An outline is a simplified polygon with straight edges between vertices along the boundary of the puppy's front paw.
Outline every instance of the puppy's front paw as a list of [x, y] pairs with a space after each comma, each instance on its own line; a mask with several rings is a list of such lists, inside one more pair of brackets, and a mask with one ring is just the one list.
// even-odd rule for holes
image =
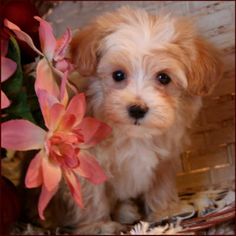
[[122, 202], [118, 203], [114, 212], [113, 213], [113, 218], [114, 220], [119, 222], [122, 224], [133, 224], [141, 220], [141, 215], [139, 212], [139, 210], [136, 204], [130, 200], [129, 200]]
[[76, 231], [75, 230], [74, 234], [89, 235], [104, 235], [115, 234], [119, 234], [122, 232], [128, 231], [126, 226], [114, 221], [108, 221], [106, 222], [100, 222], [83, 225], [80, 225]]

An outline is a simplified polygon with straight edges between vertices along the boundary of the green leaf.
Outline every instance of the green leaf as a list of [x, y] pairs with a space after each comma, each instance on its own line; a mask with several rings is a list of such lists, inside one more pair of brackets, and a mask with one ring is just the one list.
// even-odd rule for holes
[[2, 84], [2, 88], [3, 90], [7, 95], [7, 96], [10, 100], [14, 100], [17, 95], [20, 91], [22, 86], [23, 80], [23, 76], [21, 64], [20, 54], [20, 50], [16, 40], [15, 41], [14, 37], [10, 36], [8, 51], [8, 53], [7, 57], [11, 59], [17, 63], [17, 67], [16, 71], [7, 81]]
[[21, 118], [26, 119], [32, 122], [35, 122], [30, 110], [30, 108], [27, 101], [27, 97], [26, 93], [19, 93], [17, 97], [16, 96], [16, 100], [12, 102], [11, 106], [5, 109], [6, 113], [8, 114], [8, 118], [14, 118], [12, 119]]
[[24, 80], [25, 89], [26, 89], [28, 97], [28, 104], [30, 108], [30, 110], [34, 119], [35, 120], [37, 125], [44, 129], [46, 129], [44, 122], [44, 121], [40, 107], [37, 95], [36, 94], [34, 89], [35, 79], [34, 77], [30, 75], [28, 76], [25, 75]]
[[3, 91], [4, 91], [11, 102], [11, 104], [8, 108], [4, 109], [3, 110], [3, 114], [2, 121], [5, 120], [20, 118], [23, 118], [35, 123], [35, 121], [32, 115], [28, 101], [27, 92], [25, 88], [24, 87], [24, 78], [21, 64], [20, 49], [14, 37], [10, 36], [9, 44], [8, 53], [7, 57], [13, 60], [17, 63], [17, 68], [15, 73], [7, 80], [3, 83], [1, 85]]

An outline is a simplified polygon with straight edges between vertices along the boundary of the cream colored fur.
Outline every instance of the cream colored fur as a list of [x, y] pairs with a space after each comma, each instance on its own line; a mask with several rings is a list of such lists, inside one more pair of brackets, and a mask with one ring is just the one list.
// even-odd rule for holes
[[[63, 202], [65, 210], [60, 224], [65, 227], [72, 225], [77, 233], [96, 234], [114, 233], [122, 229], [121, 225], [113, 221], [117, 220], [123, 223], [132, 223], [142, 217], [141, 213], [134, 204], [134, 199], [139, 198], [144, 202], [144, 210], [148, 214], [166, 209], [171, 201], [176, 200], [175, 181], [175, 175], [179, 162], [179, 156], [187, 139], [186, 134], [201, 107], [201, 98], [198, 96], [208, 94], [214, 87], [222, 73], [222, 68], [218, 53], [215, 49], [200, 37], [188, 20], [167, 16], [153, 16], [142, 10], [126, 8], [122, 8], [115, 12], [108, 13], [100, 17], [76, 34], [71, 44], [71, 56], [81, 75], [76, 78], [79, 85], [82, 75], [87, 81], [86, 91], [88, 106], [88, 113], [110, 125], [113, 131], [111, 136], [91, 150], [96, 156], [109, 178], [105, 184], [98, 186], [94, 186], [83, 180], [83, 196], [85, 203], [85, 209], [78, 208], [66, 190], [62, 188], [57, 201]], [[129, 115], [126, 108], [133, 104], [149, 107], [148, 113], [136, 123]], [[156, 78], [157, 73], [162, 71], [166, 72], [172, 79], [171, 83], [165, 86], [159, 84]], [[124, 70], [128, 76], [126, 80], [118, 83], [113, 80], [112, 73], [116, 70]]]

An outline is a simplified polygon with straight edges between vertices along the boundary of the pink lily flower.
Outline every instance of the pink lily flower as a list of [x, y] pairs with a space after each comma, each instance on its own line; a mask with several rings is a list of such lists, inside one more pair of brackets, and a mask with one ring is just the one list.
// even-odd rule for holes
[[[9, 78], [15, 73], [17, 66], [16, 62], [8, 58], [6, 58], [8, 47], [8, 41], [4, 40], [1, 40], [1, 82], [3, 82]], [[9, 106], [10, 105], [10, 101], [9, 100], [3, 91], [1, 91], [1, 108], [5, 108]]]
[[105, 181], [107, 177], [93, 156], [86, 149], [92, 147], [105, 138], [111, 133], [111, 128], [96, 119], [89, 117], [84, 117], [86, 104], [84, 94], [78, 94], [72, 98], [70, 102], [66, 105], [62, 104], [53, 96], [44, 90], [38, 90], [38, 96], [41, 109], [48, 132], [30, 122], [25, 120], [14, 120], [8, 121], [2, 124], [2, 146], [7, 149], [17, 150], [26, 151], [24, 150], [40, 149], [30, 164], [26, 176], [25, 183], [28, 188], [32, 188], [42, 186], [38, 207], [39, 214], [41, 219], [45, 219], [43, 213], [47, 205], [58, 189], [62, 176], [64, 177], [68, 185], [72, 195], [77, 204], [81, 207], [83, 206], [80, 185], [78, 176], [84, 177], [95, 184], [99, 184]]
[[[73, 86], [67, 81], [67, 73], [74, 68], [65, 57], [66, 51], [71, 40], [71, 32], [68, 28], [62, 37], [57, 40], [53, 34], [52, 26], [49, 23], [37, 16], [33, 17], [40, 22], [39, 31], [39, 36], [42, 52], [36, 48], [30, 36], [23, 31], [16, 25], [6, 19], [4, 21], [5, 26], [12, 30], [19, 39], [25, 42], [36, 52], [43, 57], [39, 62], [37, 66], [36, 73], [35, 91], [41, 90], [45, 90], [59, 99], [65, 103], [67, 102], [68, 96], [67, 92], [65, 88], [66, 84], [75, 90]], [[60, 82], [62, 86], [58, 86], [58, 77]]]

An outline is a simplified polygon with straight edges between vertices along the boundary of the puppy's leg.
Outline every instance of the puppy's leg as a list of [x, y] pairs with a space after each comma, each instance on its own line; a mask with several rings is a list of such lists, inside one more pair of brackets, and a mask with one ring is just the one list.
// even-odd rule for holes
[[121, 234], [119, 233], [124, 232], [127, 230], [126, 226], [120, 224], [120, 223], [112, 221], [100, 221], [100, 222], [84, 224], [79, 225], [77, 229], [74, 233], [74, 234], [87, 235], [100, 235], [117, 234]]
[[125, 200], [127, 201], [118, 202], [113, 212], [112, 217], [114, 220], [119, 222], [122, 224], [132, 224], [137, 222], [141, 219], [141, 215], [139, 212], [138, 206], [136, 205], [134, 201], [129, 200]]
[[164, 214], [167, 214], [171, 203], [177, 202], [178, 198], [175, 181], [176, 176], [175, 167], [175, 166], [172, 159], [171, 164], [170, 161], [166, 161], [165, 163], [161, 163], [155, 173], [155, 176], [151, 185], [148, 192], [145, 193], [144, 196], [146, 214], [146, 218], [151, 221], [154, 216], [156, 221], [158, 217], [164, 217], [163, 213]]

